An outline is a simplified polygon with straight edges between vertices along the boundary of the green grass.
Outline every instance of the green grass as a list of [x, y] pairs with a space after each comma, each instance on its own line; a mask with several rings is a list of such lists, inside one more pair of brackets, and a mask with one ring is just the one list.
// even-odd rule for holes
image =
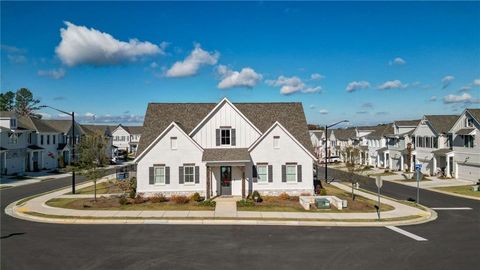
[[[216, 207], [198, 205], [194, 202], [190, 202], [185, 204], [163, 203], [145, 203], [137, 204], [115, 205], [100, 205], [101, 201], [100, 198], [97, 206], [91, 198], [56, 198], [50, 200], [46, 202], [47, 205], [52, 207], [82, 210], [149, 210], [184, 211], [205, 211], [214, 210]], [[90, 205], [92, 207], [82, 207], [86, 204]]]
[[462, 186], [442, 187], [433, 188], [435, 189], [452, 193], [469, 196], [476, 197], [480, 198], [480, 191], [474, 191], [473, 192], [471, 184], [466, 186]]
[[[111, 182], [107, 181], [108, 182], [97, 183], [97, 194], [117, 193], [122, 193], [123, 191], [117, 186], [115, 182]], [[94, 194], [94, 185], [92, 185], [78, 190], [76, 190], [76, 194]]]

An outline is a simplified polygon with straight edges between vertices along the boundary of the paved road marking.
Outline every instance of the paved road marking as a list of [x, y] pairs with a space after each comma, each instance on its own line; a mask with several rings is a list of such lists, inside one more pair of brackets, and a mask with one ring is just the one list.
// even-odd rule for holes
[[468, 207], [438, 207], [434, 208], [431, 209], [435, 210], [472, 210], [472, 208]]
[[428, 241], [428, 240], [424, 238], [409, 232], [394, 226], [386, 226], [386, 228], [387, 228], [394, 231], [404, 235], [413, 239], [417, 241]]

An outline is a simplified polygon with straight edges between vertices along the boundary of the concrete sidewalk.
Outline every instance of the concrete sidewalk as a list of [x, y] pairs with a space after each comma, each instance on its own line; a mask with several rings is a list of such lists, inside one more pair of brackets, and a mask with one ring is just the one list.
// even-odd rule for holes
[[[436, 219], [436, 213], [430, 210], [423, 210], [403, 204], [387, 198], [382, 198], [380, 203], [392, 206], [396, 209], [381, 213], [382, 222], [377, 220], [377, 214], [373, 212], [368, 213], [288, 212], [236, 211], [236, 198], [216, 198], [217, 206], [215, 211], [191, 211], [115, 210], [80, 210], [50, 207], [44, 203], [49, 200], [60, 197], [64, 198], [93, 196], [91, 194], [81, 195], [64, 195], [71, 190], [67, 188], [33, 198], [19, 205], [12, 203], [5, 209], [6, 213], [15, 217], [32, 221], [59, 223], [141, 223], [198, 224], [238, 224], [261, 225], [297, 225], [320, 226], [375, 226], [396, 225], [417, 224]], [[377, 196], [361, 191], [357, 191], [357, 195], [377, 201]], [[349, 186], [338, 183], [331, 183], [337, 187], [350, 192]], [[90, 186], [91, 182], [77, 186], [78, 189]], [[98, 182], [107, 181], [106, 177]], [[413, 216], [417, 217], [409, 219]]]

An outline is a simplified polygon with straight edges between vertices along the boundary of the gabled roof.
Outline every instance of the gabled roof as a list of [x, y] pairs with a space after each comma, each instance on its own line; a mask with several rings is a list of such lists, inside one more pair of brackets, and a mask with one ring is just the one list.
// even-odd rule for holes
[[143, 128], [143, 126], [123, 126], [123, 125], [121, 126], [131, 134], [142, 134]]
[[457, 115], [425, 115], [424, 117], [430, 124], [433, 129], [438, 133], [448, 133], [448, 132], [453, 126], [457, 120], [459, 116]]
[[[66, 120], [62, 119], [58, 120], [48, 119], [50, 120], [40, 120], [46, 123], [45, 124], [51, 127], [58, 132], [64, 133], [68, 133], [70, 130], [72, 126], [72, 122], [70, 119]], [[85, 132], [81, 129], [81, 126], [76, 123], [75, 122], [75, 126], [80, 129], [81, 132]]]
[[347, 128], [343, 129], [334, 129], [333, 132], [335, 136], [336, 139], [339, 140], [345, 141], [356, 137], [356, 132], [355, 128]]
[[388, 134], [392, 134], [394, 132], [393, 127], [391, 123], [387, 124], [379, 125], [375, 127], [373, 132], [365, 136], [368, 139], [380, 139]]
[[0, 117], [14, 117], [16, 115], [14, 111], [0, 111]]
[[323, 137], [324, 131], [322, 130], [310, 130], [309, 132], [312, 134], [320, 141], [322, 140], [322, 135]]
[[[217, 103], [149, 103], [146, 113], [144, 123], [144, 129], [139, 144], [138, 153], [140, 153], [161, 133], [173, 122], [177, 122], [188, 135], [209, 113], [212, 109], [216, 107]], [[304, 113], [302, 104], [295, 102], [287, 102], [283, 103], [232, 103], [235, 107], [259, 129], [263, 133], [267, 131], [275, 122], [279, 122], [309, 151], [313, 154], [313, 147], [309, 136], [306, 119]]]
[[394, 124], [400, 127], [416, 127], [420, 121], [421, 120], [396, 120], [398, 121], [394, 121]]
[[480, 123], [480, 109], [475, 109], [467, 108], [466, 110], [469, 114], [475, 118], [478, 123]]
[[98, 134], [111, 136], [111, 127], [107, 125], [86, 125], [82, 124], [81, 126], [83, 130], [86, 134]]
[[233, 148], [223, 149], [204, 149], [202, 157], [202, 161], [211, 162], [247, 162], [251, 160], [250, 155], [247, 148]]

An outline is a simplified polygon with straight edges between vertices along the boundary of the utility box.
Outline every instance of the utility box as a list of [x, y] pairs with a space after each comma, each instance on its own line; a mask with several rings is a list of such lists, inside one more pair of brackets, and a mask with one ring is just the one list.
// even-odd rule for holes
[[342, 200], [342, 208], [347, 208], [348, 205], [348, 201], [346, 200]]
[[318, 209], [329, 209], [330, 207], [330, 201], [328, 199], [324, 198], [316, 198], [315, 200], [315, 204]]

